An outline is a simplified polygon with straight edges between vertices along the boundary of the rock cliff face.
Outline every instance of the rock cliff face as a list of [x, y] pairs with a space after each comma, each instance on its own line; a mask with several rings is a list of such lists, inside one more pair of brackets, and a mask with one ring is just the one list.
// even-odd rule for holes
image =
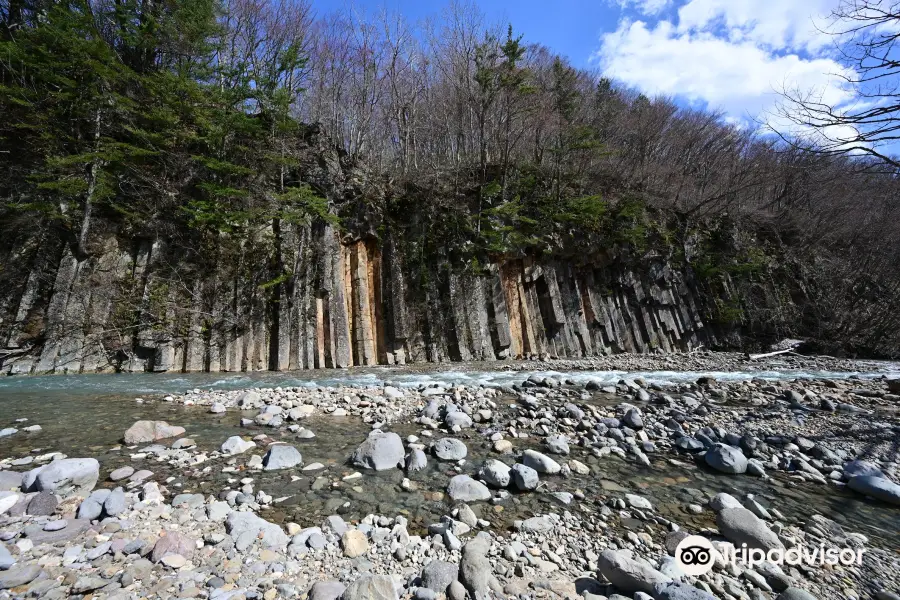
[[661, 262], [642, 265], [639, 273], [602, 260], [578, 262], [526, 259], [503, 260], [470, 273], [439, 264], [426, 276], [412, 274], [390, 239], [342, 240], [330, 225], [285, 225], [267, 233], [269, 252], [259, 252], [249, 243], [239, 255], [198, 265], [185, 250], [158, 240], [133, 240], [110, 234], [96, 236], [91, 257], [80, 261], [62, 243], [39, 240], [3, 259], [7, 267], [0, 292], [0, 341], [6, 348], [0, 371], [11, 374], [165, 371], [242, 371], [341, 368], [363, 365], [526, 358], [534, 356], [579, 357], [620, 352], [677, 351], [713, 343], [715, 336], [705, 322], [704, 298], [683, 274]]

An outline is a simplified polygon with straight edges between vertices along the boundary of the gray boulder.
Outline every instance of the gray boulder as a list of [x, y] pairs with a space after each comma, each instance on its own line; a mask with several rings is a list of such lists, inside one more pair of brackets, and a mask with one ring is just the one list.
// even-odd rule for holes
[[900, 486], [886, 478], [872, 475], [865, 475], [852, 477], [848, 483], [848, 487], [857, 492], [884, 502], [895, 505], [900, 506]]
[[488, 485], [500, 488], [504, 488], [509, 485], [511, 478], [511, 471], [509, 466], [499, 460], [493, 459], [487, 459], [483, 465], [480, 472], [480, 476]]
[[180, 532], [174, 531], [170, 531], [158, 539], [153, 548], [151, 554], [151, 559], [154, 563], [159, 562], [165, 557], [175, 555], [179, 555], [187, 559], [191, 558], [196, 548], [196, 541], [192, 538]]
[[59, 502], [55, 494], [48, 492], [41, 492], [30, 499], [26, 510], [26, 514], [36, 516], [48, 516], [54, 514]]
[[264, 470], [268, 471], [291, 468], [302, 465], [303, 461], [301, 453], [293, 446], [286, 444], [276, 444], [271, 446], [263, 458]]
[[671, 578], [647, 565], [627, 557], [623, 554], [612, 550], [605, 550], [601, 553], [598, 564], [599, 569], [605, 578], [621, 591], [630, 594], [641, 592], [654, 595], [657, 585], [665, 585], [672, 582]]
[[0, 571], [5, 571], [12, 567], [16, 562], [16, 561], [6, 547], [1, 541], [0, 543]]
[[724, 473], [735, 474], [742, 474], [747, 471], [748, 461], [741, 450], [735, 447], [719, 443], [710, 448], [705, 455], [705, 462], [712, 468]]
[[29, 583], [37, 578], [42, 572], [40, 565], [34, 564], [29, 564], [11, 568], [5, 571], [0, 571], [0, 590], [15, 588]]
[[491, 492], [485, 485], [473, 479], [467, 475], [461, 474], [453, 477], [450, 481], [448, 487], [448, 495], [455, 501], [464, 502], [483, 501], [491, 499]]
[[721, 534], [738, 547], [745, 542], [749, 548], [758, 548], [766, 551], [774, 549], [784, 549], [783, 545], [776, 534], [760, 519], [748, 509], [741, 507], [725, 508], [717, 513], [716, 520], [717, 526]]
[[457, 427], [461, 429], [472, 427], [473, 421], [471, 417], [462, 411], [455, 411], [447, 414], [445, 418], [445, 425], [450, 428]]
[[255, 543], [271, 549], [283, 549], [291, 540], [280, 526], [265, 520], [250, 512], [234, 512], [228, 514], [225, 524], [227, 533], [231, 535], [235, 542], [235, 547], [240, 551], [244, 551]]
[[458, 580], [459, 568], [456, 564], [439, 560], [435, 560], [430, 563], [423, 569], [421, 577], [423, 586], [428, 588], [439, 594], [446, 593], [451, 583]]
[[78, 494], [83, 495], [92, 490], [95, 486], [99, 477], [99, 462], [92, 458], [69, 458], [55, 461], [27, 472], [23, 478], [22, 485], [23, 490], [29, 492], [42, 491], [55, 492], [60, 495]]
[[351, 459], [353, 464], [359, 467], [379, 471], [402, 467], [404, 462], [405, 452], [401, 438], [395, 433], [374, 430], [356, 450]]
[[562, 455], [569, 455], [570, 450], [566, 436], [561, 434], [556, 434], [547, 437], [545, 443], [549, 452], [553, 454]]
[[385, 575], [376, 575], [368, 574], [360, 577], [351, 583], [344, 592], [342, 596], [342, 600], [398, 600], [399, 596], [392, 577]]
[[642, 414], [640, 410], [634, 407], [627, 410], [622, 420], [623, 423], [628, 427], [632, 429], [639, 430], [643, 428]]
[[874, 464], [868, 461], [862, 460], [855, 460], [845, 464], [843, 471], [844, 477], [848, 479], [859, 476], [867, 476], [884, 477], [883, 472]]
[[491, 537], [483, 531], [464, 545], [462, 549], [462, 555], [459, 566], [459, 580], [468, 591], [471, 598], [475, 600], [488, 600], [491, 596], [491, 591], [498, 593], [503, 592], [493, 574], [491, 563], [487, 556], [491, 543]]
[[521, 462], [525, 465], [532, 468], [539, 473], [548, 474], [558, 474], [561, 470], [561, 466], [550, 457], [533, 450], [524, 450]]
[[809, 592], [800, 588], [790, 587], [783, 591], [777, 596], [776, 600], [818, 600], [816, 596], [813, 595]]
[[338, 600], [346, 590], [346, 586], [338, 581], [318, 581], [311, 588], [308, 595], [308, 600]]
[[445, 437], [438, 440], [433, 444], [433, 450], [436, 456], [442, 460], [455, 461], [460, 460], [465, 458], [467, 454], [467, 446], [461, 441], [454, 438]]
[[117, 516], [127, 509], [126, 495], [122, 487], [118, 487], [111, 492], [103, 503], [103, 512], [108, 516]]
[[511, 468], [512, 480], [517, 490], [524, 491], [531, 491], [536, 490], [540, 482], [538, 472], [534, 469], [521, 463], [517, 463]]
[[173, 426], [164, 421], [141, 420], [134, 423], [124, 434], [124, 442], [129, 445], [143, 443], [152, 442], [182, 435], [185, 431], [184, 427]]
[[236, 455], [247, 451], [256, 446], [255, 442], [245, 440], [239, 436], [230, 436], [221, 446], [221, 450], [224, 455]]

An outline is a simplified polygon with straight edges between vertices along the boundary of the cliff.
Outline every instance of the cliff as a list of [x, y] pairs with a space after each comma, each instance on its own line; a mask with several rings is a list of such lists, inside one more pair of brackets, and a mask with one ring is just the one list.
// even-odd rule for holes
[[259, 244], [244, 241], [238, 252], [198, 265], [184, 249], [160, 239], [129, 239], [106, 231], [93, 237], [91, 255], [79, 261], [68, 246], [46, 235], [6, 257], [0, 338], [7, 348], [2, 371], [11, 374], [165, 371], [239, 371], [340, 368], [362, 365], [525, 358], [534, 356], [579, 357], [620, 352], [681, 351], [715, 343], [716, 335], [708, 323], [710, 301], [685, 274], [661, 259], [644, 262], [638, 271], [599, 255], [584, 262], [524, 257], [499, 260], [471, 271], [436, 260], [426, 277], [412, 272], [390, 237], [355, 239], [320, 221], [306, 225], [281, 225], [258, 234], [274, 252], [263, 252]]

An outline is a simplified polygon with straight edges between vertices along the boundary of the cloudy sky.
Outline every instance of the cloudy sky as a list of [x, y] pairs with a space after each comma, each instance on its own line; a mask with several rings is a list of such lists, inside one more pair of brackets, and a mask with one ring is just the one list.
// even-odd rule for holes
[[845, 71], [835, 60], [834, 38], [823, 31], [829, 27], [828, 16], [836, 0], [616, 0], [620, 13], [615, 26], [599, 35], [598, 45], [589, 59], [607, 74], [648, 93], [673, 95], [687, 102], [722, 109], [732, 118], [742, 119], [773, 108], [779, 89], [814, 91], [829, 105], [839, 104], [850, 99], [838, 76]]
[[[777, 91], [786, 88], [817, 91], [829, 105], [849, 99], [835, 77], [842, 69], [834, 60], [833, 39], [819, 30], [828, 25], [827, 15], [839, 0], [473, 0], [491, 23], [509, 23], [529, 41], [541, 43], [568, 57], [578, 67], [595, 67], [646, 93], [675, 96], [681, 103], [722, 109], [733, 119], [742, 120], [772, 108]], [[439, 17], [449, 0], [314, 0], [316, 11], [346, 10], [348, 5], [376, 11], [383, 7], [400, 12], [412, 21]]]

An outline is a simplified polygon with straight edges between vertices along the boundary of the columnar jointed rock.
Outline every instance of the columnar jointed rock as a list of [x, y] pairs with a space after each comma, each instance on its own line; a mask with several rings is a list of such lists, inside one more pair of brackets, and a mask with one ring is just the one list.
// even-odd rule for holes
[[124, 434], [124, 440], [126, 444], [135, 444], [151, 442], [182, 435], [186, 430], [182, 427], [169, 425], [166, 421], [162, 421], [141, 420], [134, 423]]
[[352, 457], [353, 464], [362, 468], [373, 469], [377, 471], [403, 467], [405, 455], [402, 440], [395, 432], [383, 432], [374, 430], [356, 450]]

